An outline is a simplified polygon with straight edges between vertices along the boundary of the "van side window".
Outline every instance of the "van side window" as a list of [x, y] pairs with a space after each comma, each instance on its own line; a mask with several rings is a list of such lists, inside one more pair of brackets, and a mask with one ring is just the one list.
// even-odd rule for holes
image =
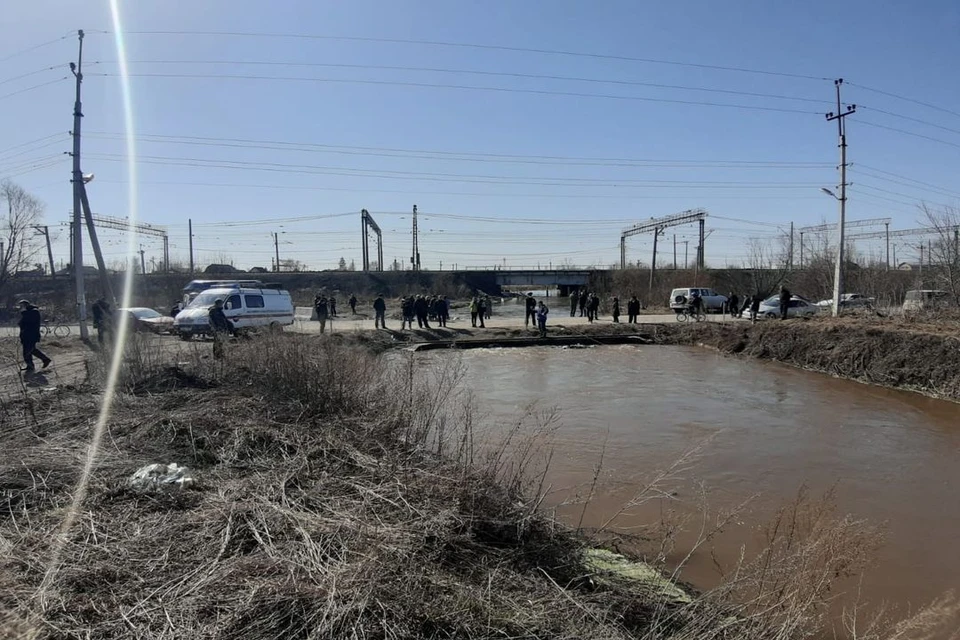
[[264, 299], [262, 295], [245, 295], [244, 297], [247, 308], [265, 308]]
[[229, 310], [234, 309], [241, 309], [242, 307], [240, 296], [236, 294], [229, 296], [225, 304], [225, 308]]

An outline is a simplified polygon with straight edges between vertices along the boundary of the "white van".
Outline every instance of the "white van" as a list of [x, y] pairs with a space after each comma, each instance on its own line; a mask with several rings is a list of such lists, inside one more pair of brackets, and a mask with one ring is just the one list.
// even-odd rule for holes
[[949, 292], [940, 290], [911, 290], [906, 292], [905, 299], [902, 308], [904, 312], [913, 312], [930, 309], [940, 309], [948, 307], [950, 302], [950, 296]]
[[244, 332], [262, 328], [277, 330], [294, 323], [294, 309], [291, 297], [288, 291], [276, 289], [242, 287], [236, 286], [208, 289], [196, 296], [188, 306], [177, 314], [174, 323], [174, 332], [186, 341], [197, 335], [211, 335], [208, 312], [218, 298], [224, 300], [224, 313], [237, 332]]

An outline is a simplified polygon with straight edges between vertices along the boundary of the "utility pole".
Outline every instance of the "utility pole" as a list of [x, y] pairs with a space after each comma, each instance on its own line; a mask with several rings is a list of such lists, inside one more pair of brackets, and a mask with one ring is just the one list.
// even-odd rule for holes
[[688, 252], [689, 240], [684, 240], [683, 242], [685, 247], [684, 251], [685, 261], [685, 270], [688, 270], [689, 267], [688, 262]]
[[838, 124], [838, 131], [840, 154], [840, 184], [838, 234], [838, 244], [834, 278], [833, 315], [838, 317], [841, 312], [840, 304], [843, 291], [843, 283], [845, 219], [846, 191], [847, 184], [846, 179], [846, 152], [847, 146], [845, 134], [845, 118], [855, 112], [857, 105], [848, 105], [843, 112], [841, 105], [841, 86], [843, 82], [842, 78], [835, 80], [837, 107], [836, 112], [831, 112], [825, 115], [828, 121], [836, 120]]
[[274, 239], [275, 251], [275, 268], [276, 272], [280, 273], [280, 264], [278, 244], [278, 232], [274, 232], [273, 235]]
[[660, 234], [660, 227], [654, 229], [653, 253], [651, 265], [648, 292], [648, 299], [652, 298], [652, 291], [655, 277], [656, 269], [657, 251], [658, 237]]
[[420, 271], [420, 257], [418, 245], [418, 233], [417, 210], [417, 205], [413, 205], [412, 220], [412, 254], [410, 260], [412, 266], [412, 270], [416, 271]]
[[69, 64], [76, 81], [73, 132], [72, 172], [73, 200], [73, 258], [72, 263], [75, 279], [77, 313], [80, 336], [83, 341], [89, 340], [89, 335], [86, 320], [86, 309], [82, 252], [81, 219], [81, 191], [83, 178], [80, 165], [81, 139], [81, 127], [82, 109], [81, 105], [82, 63], [82, 50], [84, 31], [78, 30], [79, 46], [77, 65]]
[[960, 262], [960, 225], [954, 227], [954, 262]]
[[803, 270], [804, 266], [804, 231], [799, 231], [800, 240], [799, 263], [800, 270]]
[[705, 253], [704, 247], [705, 237], [704, 233], [705, 227], [705, 222], [702, 218], [699, 222], [699, 244], [697, 254], [697, 267], [698, 271], [704, 269]]
[[790, 227], [789, 249], [788, 253], [789, 259], [788, 265], [791, 272], [793, 271], [794, 263], [794, 224], [791, 220]]
[[[56, 270], [52, 252], [52, 250], [48, 226], [36, 225], [34, 228], [38, 235], [44, 235], [48, 254], [50, 269], [51, 276], [56, 276]], [[3, 251], [0, 251], [0, 255], [2, 255]]]
[[677, 270], [677, 245], [676, 234], [673, 234], [673, 270]]
[[82, 177], [80, 188], [81, 204], [83, 211], [96, 261], [98, 266], [98, 271], [102, 292], [115, 306], [116, 301], [108, 275], [96, 232], [93, 216], [89, 203], [85, 185], [86, 181], [90, 179]]
[[919, 274], [922, 279], [923, 267], [924, 247], [922, 241], [919, 246], [919, 256], [920, 254], [919, 263]]
[[889, 222], [886, 222], [885, 225], [886, 252], [886, 270], [889, 271], [890, 269], [890, 239]]
[[146, 276], [145, 263], [145, 250], [143, 249], [143, 245], [140, 245], [140, 252], [139, 250], [141, 261], [141, 274]]
[[626, 237], [623, 235], [621, 235], [620, 242], [620, 265], [621, 269], [626, 269], [626, 264], [625, 243]]
[[189, 248], [189, 269], [191, 276], [194, 272], [194, 261], [193, 242], [192, 223], [192, 219], [188, 219]]

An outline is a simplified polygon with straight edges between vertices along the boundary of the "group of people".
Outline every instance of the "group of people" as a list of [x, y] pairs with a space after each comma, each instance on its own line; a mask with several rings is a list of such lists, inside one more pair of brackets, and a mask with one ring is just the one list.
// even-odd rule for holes
[[[597, 294], [584, 290], [579, 292], [573, 290], [570, 294], [570, 317], [576, 317], [578, 308], [580, 317], [586, 317], [590, 324], [599, 318], [600, 298]], [[636, 323], [642, 306], [637, 296], [633, 295], [627, 302], [628, 323]], [[612, 314], [613, 322], [620, 323], [621, 310], [619, 297], [612, 297]]]
[[471, 323], [472, 327], [485, 328], [484, 319], [490, 319], [492, 312], [492, 303], [486, 295], [479, 295], [472, 298], [469, 307], [471, 318]]
[[433, 295], [429, 296], [421, 295], [403, 297], [400, 302], [401, 310], [401, 331], [405, 328], [411, 329], [415, 318], [419, 328], [431, 328], [429, 322], [432, 318], [441, 327], [446, 327], [450, 316], [450, 303], [446, 296]]
[[[756, 321], [761, 304], [765, 298], [760, 294], [748, 295], [741, 301], [739, 297], [736, 293], [732, 292], [728, 295], [728, 301], [727, 303], [730, 315], [737, 318], [742, 318], [745, 313], [749, 313], [748, 317], [752, 322]], [[788, 317], [790, 302], [792, 294], [785, 286], [781, 286], [778, 295], [779, 311], [780, 319], [784, 321]]]

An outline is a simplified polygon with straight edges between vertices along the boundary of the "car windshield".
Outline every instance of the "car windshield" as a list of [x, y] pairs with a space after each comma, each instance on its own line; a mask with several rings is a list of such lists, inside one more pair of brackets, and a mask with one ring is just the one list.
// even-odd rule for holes
[[778, 306], [779, 304], [779, 298], [778, 296], [774, 296], [764, 300], [763, 304], [767, 306]]
[[156, 311], [152, 309], [146, 308], [137, 308], [135, 309], [131, 309], [131, 313], [138, 319], [147, 319], [159, 317], [162, 315]]
[[201, 308], [207, 308], [213, 306], [217, 299], [225, 299], [225, 294], [219, 294], [206, 292], [198, 295], [190, 303], [187, 307], [188, 309]]

